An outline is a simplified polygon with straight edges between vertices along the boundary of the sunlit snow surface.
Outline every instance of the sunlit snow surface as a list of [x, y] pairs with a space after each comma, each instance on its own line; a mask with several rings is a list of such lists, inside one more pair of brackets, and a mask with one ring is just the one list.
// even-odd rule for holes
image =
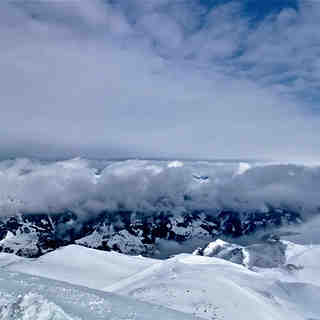
[[148, 267], [158, 263], [158, 260], [150, 259], [138, 256], [127, 256], [114, 252], [106, 252], [75, 245], [71, 245], [58, 249], [36, 259], [27, 259], [18, 257], [11, 254], [0, 253], [0, 267], [3, 266], [12, 271], [19, 271], [48, 278], [65, 281], [71, 283], [97, 289], [101, 289], [116, 282], [124, 279], [143, 270]]
[[[187, 315], [165, 309], [160, 306], [189, 314], [190, 319], [195, 316], [205, 319], [288, 320], [320, 319], [320, 270], [319, 266], [320, 256], [320, 246], [305, 246], [287, 242], [286, 264], [299, 266], [298, 270], [283, 266], [276, 268], [256, 268], [249, 270], [243, 266], [220, 259], [186, 254], [181, 254], [167, 260], [156, 260], [139, 257], [132, 257], [112, 252], [103, 252], [74, 245], [65, 247], [36, 259], [21, 258], [7, 254], [0, 254], [0, 319], [128, 319], [189, 319]], [[152, 304], [143, 304], [137, 301], [144, 301]], [[74, 284], [85, 285], [80, 288]], [[94, 289], [85, 288], [89, 286]]]
[[194, 319], [191, 316], [161, 307], [140, 302], [125, 297], [121, 297], [113, 294], [90, 289], [48, 279], [0, 270], [0, 319], [3, 320], [92, 320], [104, 319], [120, 320], [145, 320], [166, 319], [170, 320], [185, 319]]

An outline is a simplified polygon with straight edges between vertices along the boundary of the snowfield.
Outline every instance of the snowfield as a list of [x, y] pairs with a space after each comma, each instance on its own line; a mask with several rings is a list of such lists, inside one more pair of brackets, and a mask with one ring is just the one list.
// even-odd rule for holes
[[132, 299], [113, 294], [73, 285], [48, 279], [0, 270], [0, 320], [7, 320], [97, 320], [101, 319], [124, 320], [152, 320], [157, 319], [180, 320], [195, 319], [191, 316], [158, 306], [136, 301]]
[[[0, 319], [159, 319], [185, 319], [199, 317], [203, 319], [294, 320], [320, 319], [320, 270], [319, 266], [320, 256], [320, 246], [305, 246], [286, 242], [286, 259], [285, 264], [276, 268], [260, 268], [254, 267], [250, 270], [246, 267], [220, 258], [181, 254], [166, 260], [156, 260], [147, 258], [127, 256], [113, 252], [104, 252], [75, 245], [65, 247], [36, 259], [21, 258], [10, 254], [0, 254], [0, 304], [1, 308]], [[291, 264], [300, 268], [290, 268]]]
[[[113, 252], [107, 252], [91, 249], [76, 245], [71, 245], [56, 250], [36, 259], [26, 259], [20, 258], [16, 259], [16, 263], [9, 264], [6, 269], [12, 271], [17, 271], [39, 276], [63, 281], [96, 289], [101, 289], [105, 287], [139, 272], [158, 262], [157, 260], [149, 259], [137, 256], [127, 256]], [[0, 267], [3, 262], [1, 258], [3, 254], [0, 253]], [[7, 254], [5, 259], [12, 255]]]
[[[186, 255], [180, 255], [156, 267], [152, 267], [142, 273], [106, 289], [115, 292], [134, 297], [139, 300], [151, 302], [196, 315], [206, 319], [250, 319], [254, 320], [261, 319], [316, 319], [320, 314], [320, 307], [317, 302], [320, 296], [320, 287], [302, 282], [296, 282], [295, 276], [287, 274], [285, 281], [251, 271], [243, 267], [220, 259]], [[304, 299], [309, 299], [307, 304]], [[313, 297], [312, 301], [308, 297]]]

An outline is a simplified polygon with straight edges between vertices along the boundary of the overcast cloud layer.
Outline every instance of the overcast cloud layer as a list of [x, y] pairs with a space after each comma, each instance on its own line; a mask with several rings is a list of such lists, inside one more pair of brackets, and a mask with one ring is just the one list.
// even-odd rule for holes
[[0, 8], [0, 157], [25, 156], [47, 158], [80, 155], [91, 157], [192, 157], [197, 158], [244, 157], [298, 160], [303, 159], [316, 160], [320, 153], [318, 108], [320, 76], [320, 2], [298, 0], [294, 6], [270, 10], [258, 18], [249, 12], [246, 1], [219, 1], [219, 5], [208, 6], [198, 0], [132, 0], [128, 1], [78, 0], [52, 1], [1, 1]]

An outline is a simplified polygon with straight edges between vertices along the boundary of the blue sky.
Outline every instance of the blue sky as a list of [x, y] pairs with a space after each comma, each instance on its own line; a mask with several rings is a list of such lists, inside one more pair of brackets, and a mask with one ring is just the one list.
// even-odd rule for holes
[[[236, 0], [243, 5], [243, 14], [248, 16], [251, 20], [258, 21], [264, 19], [268, 15], [278, 13], [283, 9], [292, 8], [298, 11], [299, 7], [299, 0], [271, 0], [267, 1], [245, 0]], [[204, 6], [210, 10], [218, 5], [222, 5], [233, 1], [235, 0], [201, 0], [200, 3]]]
[[258, 158], [316, 160], [319, 155], [319, 116], [318, 112], [320, 69], [320, 3], [313, 1], [291, 0], [258, 1], [248, 0], [213, 1], [203, 0], [133, 0], [127, 1], [81, 0], [1, 1], [0, 8], [0, 57], [1, 107], [0, 130], [1, 156], [66, 157], [80, 155], [91, 157], [127, 157]]

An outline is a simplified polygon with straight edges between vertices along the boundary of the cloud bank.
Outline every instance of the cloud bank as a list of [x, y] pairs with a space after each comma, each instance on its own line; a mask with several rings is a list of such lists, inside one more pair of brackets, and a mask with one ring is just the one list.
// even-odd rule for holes
[[247, 11], [244, 2], [232, 1], [212, 2], [211, 7], [200, 1], [137, 0], [129, 1], [21, 1], [1, 1], [0, 8], [0, 68], [1, 96], [0, 139], [2, 158], [21, 156], [48, 158], [58, 158], [79, 155], [94, 157], [191, 157], [195, 158], [242, 157], [292, 159], [316, 159], [319, 155], [319, 114], [317, 108], [320, 75], [319, 52], [319, 32], [320, 5], [315, 2], [298, 1], [296, 8], [286, 7], [271, 12], [258, 19]]
[[42, 162], [23, 159], [0, 162], [0, 215], [8, 216], [20, 213], [58, 213], [70, 211], [84, 217], [91, 217], [105, 210], [118, 212], [128, 210], [148, 214], [159, 212], [182, 213], [197, 210], [205, 210], [214, 214], [218, 213], [223, 209], [234, 209], [241, 212], [255, 210], [266, 212], [271, 208], [277, 208], [299, 212], [303, 218], [318, 212], [320, 206], [318, 192], [320, 188], [320, 167], [309, 167], [292, 165], [260, 164], [189, 162], [177, 166], [177, 162], [132, 160], [100, 164], [100, 169], [90, 161], [78, 158], [73, 160], [54, 162]]

